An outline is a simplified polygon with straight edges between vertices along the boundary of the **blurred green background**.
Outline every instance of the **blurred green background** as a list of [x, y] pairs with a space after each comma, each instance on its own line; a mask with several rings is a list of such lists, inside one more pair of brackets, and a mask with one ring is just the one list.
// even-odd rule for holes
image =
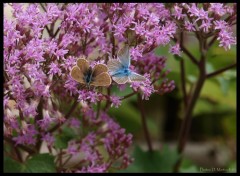
[[[182, 172], [204, 172], [204, 168], [210, 168], [215, 167], [224, 168], [226, 172], [234, 172], [236, 169], [236, 67], [205, 81], [200, 95], [193, 112], [193, 118], [188, 143], [185, 149], [184, 156], [184, 160], [180, 170]], [[172, 172], [172, 167], [178, 156], [176, 150], [176, 146], [181, 123], [181, 119], [183, 111], [183, 103], [180, 78], [180, 62], [173, 57], [169, 52], [169, 46], [164, 47], [158, 47], [155, 51], [156, 55], [167, 57], [167, 68], [172, 69], [167, 78], [176, 82], [176, 88], [171, 93], [163, 95], [153, 94], [148, 101], [144, 101], [147, 119], [147, 124], [150, 132], [151, 140], [156, 151], [156, 154], [147, 154], [147, 147], [141, 123], [141, 117], [137, 102], [137, 95], [123, 101], [122, 105], [117, 109], [111, 107], [110, 113], [127, 131], [132, 133], [134, 137], [134, 142], [135, 146], [133, 154], [135, 161], [133, 165], [123, 172]], [[234, 45], [230, 50], [226, 51], [222, 48], [218, 47], [218, 42], [215, 43], [208, 52], [207, 57], [207, 74], [219, 69], [236, 62], [236, 48]], [[193, 65], [189, 58], [183, 52], [182, 56], [185, 61], [186, 76], [188, 92], [191, 86], [197, 79], [199, 73], [195, 65]], [[200, 54], [197, 41], [192, 37], [186, 36], [184, 44], [188, 49], [196, 58], [200, 58]], [[120, 92], [116, 89], [114, 92], [116, 95], [123, 96], [131, 92], [131, 88], [127, 88], [124, 92]]]

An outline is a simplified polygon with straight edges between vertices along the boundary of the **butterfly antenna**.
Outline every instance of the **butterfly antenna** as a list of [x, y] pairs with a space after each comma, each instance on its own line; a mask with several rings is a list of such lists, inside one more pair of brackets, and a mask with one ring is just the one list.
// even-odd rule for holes
[[80, 89], [84, 89], [85, 87], [85, 85], [81, 84]]
[[87, 87], [89, 91], [90, 89], [90, 84], [88, 82]]

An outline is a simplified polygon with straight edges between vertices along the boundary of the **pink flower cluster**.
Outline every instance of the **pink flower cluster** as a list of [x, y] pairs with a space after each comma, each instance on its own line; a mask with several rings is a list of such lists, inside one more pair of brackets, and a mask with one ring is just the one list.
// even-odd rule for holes
[[[127, 154], [127, 150], [132, 142], [132, 134], [126, 134], [125, 129], [121, 128], [115, 121], [104, 112], [100, 112], [98, 119], [96, 116], [97, 114], [92, 110], [94, 109], [90, 109], [83, 113], [84, 119], [83, 124], [86, 126], [90, 126], [95, 130], [90, 131], [87, 135], [83, 137], [79, 143], [70, 140], [67, 150], [68, 155], [74, 155], [78, 153], [83, 155], [80, 162], [87, 166], [73, 170], [72, 172], [90, 172], [88, 173], [97, 172], [105, 172], [111, 167], [111, 163], [118, 161], [118, 169], [124, 169], [132, 162], [132, 158]], [[104, 145], [105, 151], [108, 155], [107, 161], [103, 156], [98, 148], [99, 144]]]
[[[233, 36], [233, 30], [232, 26], [236, 23], [236, 14], [237, 4], [211, 3], [178, 3], [174, 5], [172, 17], [179, 22], [176, 23], [179, 24], [179, 28], [191, 32], [198, 32], [203, 33], [204, 36], [209, 37], [214, 35], [217, 33], [218, 36], [217, 39], [219, 42], [219, 46], [224, 48], [226, 50], [231, 48], [231, 46], [236, 44], [236, 37]], [[184, 21], [184, 24], [181, 22]]]
[[[130, 86], [134, 93], [140, 93], [143, 99], [148, 100], [153, 93], [163, 94], [171, 92], [175, 87], [174, 81], [167, 80], [166, 58], [156, 56], [153, 52], [156, 47], [167, 45], [174, 37], [178, 29], [182, 29], [192, 32], [200, 32], [207, 36], [216, 34], [222, 48], [229, 49], [236, 41], [231, 26], [235, 24], [236, 14], [236, 5], [228, 5], [217, 3], [203, 3], [201, 7], [195, 3], [189, 4], [175, 4], [172, 9], [161, 3], [68, 3], [57, 4], [53, 3], [41, 4], [36, 3], [28, 4], [13, 3], [7, 5], [11, 6], [13, 18], [9, 20], [4, 16], [4, 111], [4, 134], [12, 139], [16, 146], [23, 145], [35, 148], [44, 140], [50, 148], [55, 145], [55, 129], [59, 128], [66, 123], [72, 128], [87, 130], [86, 135], [79, 140], [72, 141], [67, 150], [70, 155], [79, 152], [85, 152], [84, 163], [81, 167], [73, 169], [69, 172], [107, 172], [111, 166], [120, 159], [119, 169], [126, 168], [132, 160], [127, 154], [127, 150], [132, 142], [132, 136], [129, 134], [107, 115], [107, 110], [112, 107], [117, 108], [121, 106], [122, 97], [111, 94], [112, 84], [107, 88], [94, 88], [88, 89], [74, 81], [70, 75], [70, 71], [80, 56], [85, 56], [92, 67], [98, 63], [107, 64], [108, 59], [117, 55], [119, 50], [128, 43], [130, 47], [131, 61], [131, 69], [146, 77], [146, 81], [140, 82], [133, 82], [129, 84], [119, 86], [119, 91], [124, 91], [125, 86]], [[109, 155], [108, 162], [103, 161], [102, 154], [97, 148], [102, 144]], [[181, 55], [180, 45], [175, 45], [170, 49], [171, 53]], [[107, 104], [106, 109], [99, 109], [102, 101]], [[94, 106], [98, 106], [97, 110], [93, 112]], [[14, 102], [14, 106], [10, 107], [10, 102]], [[81, 147], [76, 149], [75, 144]]]

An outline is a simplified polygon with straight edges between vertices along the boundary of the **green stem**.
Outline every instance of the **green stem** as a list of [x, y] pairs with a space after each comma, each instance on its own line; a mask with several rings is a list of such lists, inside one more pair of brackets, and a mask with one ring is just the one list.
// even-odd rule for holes
[[[195, 65], [198, 65], [198, 61], [197, 60], [186, 48], [182, 45], [181, 47], [182, 51], [186, 54]], [[177, 42], [177, 39], [175, 38], [173, 38], [174, 42]]]
[[209, 78], [213, 77], [224, 72], [225, 71], [230, 69], [236, 67], [236, 63], [234, 63], [226, 67], [213, 72], [214, 73], [207, 74], [207, 76], [205, 77]]
[[101, 105], [101, 101], [100, 100], [97, 104], [97, 111], [96, 118], [97, 120], [100, 114]]
[[133, 92], [131, 93], [127, 95], [126, 95], [122, 98], [120, 99], [122, 100], [126, 99], [136, 94], [137, 94], [137, 92]]
[[40, 132], [41, 134], [41, 128], [37, 125], [37, 121], [41, 120], [42, 118], [43, 120], [43, 111], [42, 113], [43, 109], [43, 105], [42, 107], [43, 103], [43, 99], [41, 97], [37, 108], [38, 115], [35, 117], [35, 124], [37, 127], [38, 133], [37, 137], [36, 150], [39, 151], [40, 151], [41, 146], [42, 142]]
[[[204, 77], [199, 77], [199, 79], [196, 85], [195, 89], [191, 98], [189, 101], [183, 121], [181, 127], [179, 136], [178, 149], [177, 147], [178, 151], [181, 156], [184, 150], [187, 140], [191, 125], [192, 118], [191, 117], [193, 110], [199, 96], [205, 80]], [[176, 171], [174, 172], [178, 172], [182, 159], [182, 156], [180, 158], [176, 164], [174, 170]]]
[[[180, 61], [180, 70], [181, 72], [180, 71], [181, 82], [183, 95], [184, 105], [186, 109], [187, 106], [187, 96], [186, 87], [185, 72], [184, 61], [182, 58]], [[183, 41], [183, 35], [184, 35], [182, 31], [180, 34], [180, 45], [182, 48], [183, 44], [184, 39]]]
[[142, 95], [138, 94], [138, 102], [141, 113], [141, 118], [144, 132], [148, 147], [148, 149], [151, 153], [153, 150], [150, 138], [149, 132], [147, 126], [146, 118], [145, 113], [145, 111], [142, 99], [141, 100], [141, 96]]

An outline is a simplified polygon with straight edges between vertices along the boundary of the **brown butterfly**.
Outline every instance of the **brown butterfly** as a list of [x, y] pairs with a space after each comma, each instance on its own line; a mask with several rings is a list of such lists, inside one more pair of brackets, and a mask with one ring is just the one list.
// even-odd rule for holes
[[96, 87], [99, 86], [109, 86], [111, 83], [111, 78], [109, 74], [108, 73], [108, 69], [106, 65], [102, 64], [96, 64], [93, 68], [89, 66], [89, 65], [88, 61], [84, 58], [81, 58], [77, 60], [77, 65], [72, 68], [71, 73], [71, 77], [76, 81], [87, 86], [89, 89], [91, 85]]

